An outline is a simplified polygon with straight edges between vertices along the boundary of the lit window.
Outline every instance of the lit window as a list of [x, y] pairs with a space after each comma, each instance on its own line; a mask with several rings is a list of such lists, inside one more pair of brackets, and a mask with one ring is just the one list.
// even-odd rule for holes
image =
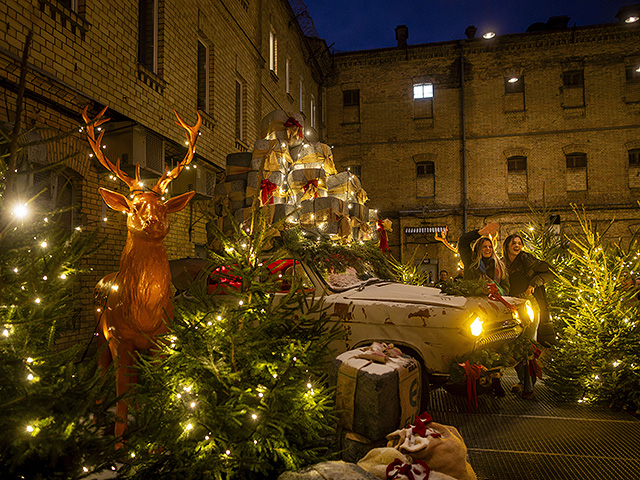
[[413, 99], [425, 99], [433, 97], [433, 84], [427, 83], [423, 83], [421, 84], [414, 84], [413, 89]]
[[507, 159], [508, 172], [515, 172], [526, 171], [527, 165], [527, 156], [512, 156]]
[[587, 164], [587, 155], [584, 153], [572, 153], [566, 155], [566, 166], [568, 169], [575, 168], [585, 168]]
[[269, 40], [269, 54], [270, 70], [277, 74], [277, 38], [275, 32], [271, 29]]

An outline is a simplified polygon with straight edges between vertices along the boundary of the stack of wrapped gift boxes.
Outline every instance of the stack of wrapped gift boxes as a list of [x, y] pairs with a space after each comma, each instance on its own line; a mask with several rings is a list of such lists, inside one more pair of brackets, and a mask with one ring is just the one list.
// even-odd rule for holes
[[[337, 173], [330, 147], [318, 141], [317, 133], [312, 129], [303, 130], [303, 120], [300, 114], [290, 115], [283, 111], [274, 111], [264, 118], [261, 125], [261, 139], [256, 142], [252, 153], [239, 153], [227, 155], [226, 179], [216, 187], [216, 202], [220, 212], [222, 204], [228, 206], [238, 223], [242, 224], [250, 218], [254, 207], [268, 208], [271, 222], [276, 222], [286, 217], [290, 223], [299, 223], [306, 233], [343, 240], [368, 240], [375, 236], [377, 215], [364, 206], [368, 198], [357, 177], [348, 171]], [[230, 228], [224, 221], [224, 231]]]

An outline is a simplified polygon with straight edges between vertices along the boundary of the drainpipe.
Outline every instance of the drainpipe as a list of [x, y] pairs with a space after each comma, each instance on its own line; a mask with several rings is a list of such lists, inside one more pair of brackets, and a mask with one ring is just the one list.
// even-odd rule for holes
[[460, 43], [460, 80], [461, 84], [460, 91], [460, 107], [461, 129], [462, 166], [461, 164], [462, 174], [462, 190], [463, 232], [467, 231], [468, 218], [467, 215], [468, 204], [467, 195], [467, 166], [466, 143], [465, 101], [465, 89], [464, 66], [464, 44], [462, 40]]

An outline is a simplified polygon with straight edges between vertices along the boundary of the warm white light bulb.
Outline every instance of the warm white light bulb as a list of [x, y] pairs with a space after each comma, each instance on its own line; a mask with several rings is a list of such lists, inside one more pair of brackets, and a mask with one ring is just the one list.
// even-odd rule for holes
[[30, 425], [29, 424], [26, 428], [26, 431], [31, 433], [32, 432], [34, 431], [34, 427]]
[[26, 202], [22, 204], [18, 204], [14, 206], [12, 213], [14, 216], [21, 219], [26, 217], [29, 213]]
[[39, 245], [43, 248], [47, 248], [48, 244], [46, 241], [44, 241]]

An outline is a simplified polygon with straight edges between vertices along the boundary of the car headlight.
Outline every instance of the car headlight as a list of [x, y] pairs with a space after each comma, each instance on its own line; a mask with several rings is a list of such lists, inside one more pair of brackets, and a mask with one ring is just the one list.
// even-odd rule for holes
[[535, 313], [532, 306], [531, 302], [528, 299], [525, 303], [526, 310], [530, 321], [533, 322], [535, 317]]
[[479, 318], [481, 317], [476, 317], [476, 319], [471, 323], [470, 328], [471, 332], [473, 336], [478, 336], [482, 333], [483, 329], [483, 321]]

